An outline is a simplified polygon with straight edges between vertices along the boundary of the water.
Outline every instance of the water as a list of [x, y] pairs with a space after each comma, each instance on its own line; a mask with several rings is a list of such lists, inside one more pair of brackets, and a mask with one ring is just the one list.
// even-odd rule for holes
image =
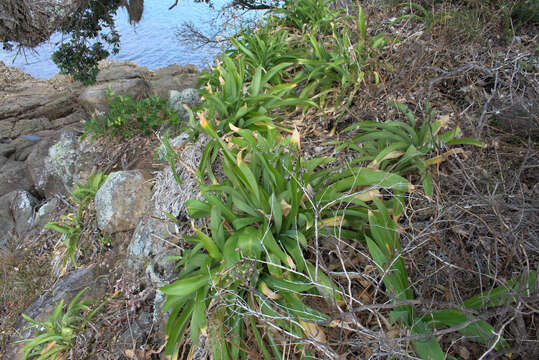
[[[204, 48], [196, 50], [188, 46], [180, 44], [175, 34], [179, 25], [186, 21], [191, 21], [202, 30], [210, 33], [216, 26], [211, 24], [211, 20], [215, 18], [220, 8], [229, 1], [223, 0], [214, 0], [214, 10], [202, 3], [195, 3], [191, 0], [180, 0], [175, 8], [169, 11], [168, 8], [173, 4], [175, 0], [145, 0], [144, 5], [144, 13], [141, 21], [134, 27], [129, 24], [127, 12], [124, 8], [119, 9], [116, 18], [116, 26], [121, 36], [121, 46], [119, 54], [110, 57], [109, 59], [124, 61], [131, 61], [143, 66], [153, 69], [173, 64], [178, 64], [182, 65], [193, 64], [198, 67], [204, 67], [211, 63], [220, 50], [215, 48]], [[48, 42], [36, 47], [35, 51], [26, 51], [26, 56], [19, 54], [13, 62], [16, 52], [8, 52], [0, 49], [0, 58], [6, 65], [15, 66], [37, 78], [48, 78], [60, 72], [50, 58], [55, 49], [55, 43], [62, 39], [61, 34], [55, 34]]]

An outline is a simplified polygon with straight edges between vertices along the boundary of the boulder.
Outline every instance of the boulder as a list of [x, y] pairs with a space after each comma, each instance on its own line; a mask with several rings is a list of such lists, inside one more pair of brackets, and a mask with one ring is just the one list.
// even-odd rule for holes
[[81, 124], [83, 120], [87, 119], [89, 117], [88, 116], [85, 111], [79, 110], [67, 116], [57, 119], [53, 120], [51, 123], [53, 129], [59, 129], [69, 125], [77, 124]]
[[98, 227], [103, 231], [109, 233], [132, 230], [136, 227], [139, 220], [147, 211], [152, 194], [151, 189], [151, 185], [146, 179], [145, 173], [140, 170], [135, 170], [131, 171], [121, 171], [110, 174], [105, 182], [98, 191], [95, 198], [95, 204]]
[[25, 191], [20, 190], [18, 191], [13, 191], [0, 197], [0, 247], [4, 246], [8, 240], [16, 235], [20, 237], [32, 229], [34, 225], [34, 209], [37, 203], [37, 201], [32, 195]]
[[174, 110], [182, 119], [188, 118], [188, 113], [186, 109], [185, 111], [184, 105], [191, 107], [198, 105], [200, 100], [200, 96], [198, 90], [192, 88], [188, 88], [182, 91], [171, 90], [169, 96], [169, 104], [170, 108]]
[[16, 151], [16, 145], [11, 142], [7, 143], [0, 143], [0, 156], [8, 157]]
[[[148, 261], [152, 261], [156, 263], [163, 261], [162, 265], [166, 265], [165, 262], [168, 257], [175, 254], [169, 253], [169, 247], [164, 240], [170, 239], [171, 235], [176, 232], [173, 228], [160, 219], [158, 215], [154, 214], [153, 216], [148, 215], [143, 217], [138, 223], [135, 230], [131, 241], [128, 248], [128, 264], [137, 274], [144, 270], [152, 282], [156, 282], [153, 275], [153, 264], [148, 265]], [[149, 269], [144, 268], [147, 264]], [[174, 268], [174, 263], [171, 267]]]
[[[188, 219], [185, 203], [191, 199], [200, 199], [200, 192], [196, 176], [180, 167], [176, 169], [182, 183], [176, 182], [171, 167], [169, 166], [156, 174], [153, 180], [155, 184], [151, 207], [148, 211], [148, 215], [141, 219], [136, 228], [128, 248], [128, 264], [136, 273], [143, 272], [152, 283], [168, 280], [169, 276], [174, 273], [175, 264], [167, 259], [171, 256], [177, 255], [177, 249], [169, 245], [174, 241], [174, 236], [187, 229], [182, 229], [174, 223], [167, 221], [166, 213], [179, 218]], [[180, 136], [172, 140], [174, 147], [183, 163], [193, 169], [197, 168], [203, 153], [204, 147], [208, 140], [206, 136], [202, 135], [195, 144], [189, 143], [186, 136]]]
[[150, 82], [153, 94], [161, 97], [162, 98], [168, 99], [171, 90], [182, 91], [188, 88], [196, 88], [199, 77], [199, 70], [195, 67], [191, 65], [185, 66], [171, 65], [166, 67], [154, 70], [151, 77]]
[[34, 222], [36, 227], [41, 228], [56, 215], [56, 211], [59, 204], [59, 200], [54, 197], [42, 205], [36, 213]]
[[23, 190], [28, 191], [32, 189], [33, 185], [25, 166], [25, 163], [20, 161], [8, 160], [0, 169], [0, 196], [4, 195], [12, 191], [17, 190]]
[[0, 169], [2, 168], [4, 164], [5, 164], [10, 160], [4, 156], [0, 155]]
[[41, 137], [37, 135], [32, 134], [28, 134], [19, 137], [10, 143], [15, 146], [15, 160], [20, 161], [25, 161], [28, 156], [32, 150], [32, 147], [38, 143], [41, 139]]
[[148, 68], [139, 66], [137, 64], [130, 62], [124, 62], [109, 61], [100, 63], [100, 71], [96, 78], [97, 83], [103, 82], [107, 82], [124, 79], [143, 78], [149, 75], [149, 72]]
[[35, 119], [45, 117], [50, 120], [66, 116], [71, 113], [77, 108], [76, 99], [80, 91], [80, 87], [76, 85], [72, 84], [59, 90], [50, 83], [45, 80], [28, 79], [10, 88], [9, 92], [3, 93], [0, 99], [0, 119], [6, 119], [10, 118], [17, 119]]
[[11, 214], [11, 204], [13, 197], [13, 192], [7, 194], [0, 197], [0, 250], [4, 248], [8, 245], [10, 241], [16, 237], [15, 229], [16, 227], [15, 221]]
[[133, 99], [138, 100], [146, 96], [150, 93], [150, 86], [146, 80], [138, 78], [132, 79], [124, 79], [102, 83], [87, 87], [81, 94], [78, 101], [89, 114], [93, 114], [97, 112], [106, 112], [108, 109], [108, 102], [111, 100], [107, 100], [105, 94], [110, 89], [117, 95], [125, 95], [129, 96]]
[[59, 138], [56, 136], [43, 139], [36, 145], [26, 161], [27, 168], [34, 186], [39, 193], [48, 198], [57, 193], [68, 193], [74, 182], [78, 180], [76, 176], [80, 151], [79, 148], [78, 135], [73, 132], [66, 131], [59, 134]]
[[52, 129], [52, 123], [45, 117], [38, 117], [40, 118], [28, 119], [20, 119], [15, 122], [11, 131], [9, 135], [10, 138], [14, 139], [22, 135], [34, 133], [41, 130]]

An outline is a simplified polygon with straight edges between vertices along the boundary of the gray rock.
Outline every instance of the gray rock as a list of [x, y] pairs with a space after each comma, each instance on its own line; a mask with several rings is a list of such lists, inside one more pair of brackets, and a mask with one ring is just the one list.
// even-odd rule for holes
[[16, 226], [15, 221], [11, 213], [11, 205], [13, 198], [13, 192], [7, 194], [0, 197], [0, 249], [6, 248], [10, 241], [16, 237], [16, 233], [15, 230]]
[[7, 158], [4, 156], [0, 155], [0, 170], [3, 166], [3, 165], [7, 163], [8, 162], [8, 158]]
[[16, 151], [16, 146], [11, 142], [7, 143], [0, 143], [0, 156], [3, 156], [8, 157]]
[[131, 321], [127, 330], [126, 330], [119, 336], [114, 345], [115, 351], [118, 354], [122, 354], [125, 350], [130, 349], [137, 348], [144, 340], [146, 336], [148, 336], [153, 329], [152, 314], [147, 312], [143, 312], [135, 319], [129, 319], [133, 321]]
[[0, 120], [0, 140], [10, 140], [10, 136], [14, 125], [14, 122], [17, 120], [14, 118], [10, 119], [6, 119]]
[[100, 71], [96, 78], [96, 82], [108, 82], [123, 79], [143, 78], [149, 74], [148, 68], [139, 66], [134, 63], [128, 62], [116, 62], [114, 61], [103, 67]]
[[58, 129], [64, 127], [68, 125], [76, 124], [80, 124], [84, 119], [88, 118], [88, 116], [85, 111], [79, 110], [65, 117], [53, 120], [51, 124], [53, 129]]
[[78, 163], [80, 152], [77, 133], [65, 131], [59, 134], [59, 141], [57, 137], [47, 138], [41, 141], [36, 145], [26, 161], [26, 166], [31, 177], [33, 184], [38, 192], [48, 198], [57, 193], [65, 194], [69, 192], [74, 182], [78, 180], [76, 175], [78, 167]]
[[96, 112], [105, 112], [108, 110], [107, 101], [105, 94], [109, 88], [117, 95], [126, 95], [136, 100], [139, 100], [150, 93], [150, 86], [147, 81], [139, 78], [133, 79], [125, 79], [109, 82], [99, 84], [88, 87], [83, 91], [79, 98], [79, 102], [89, 114], [93, 114]]
[[16, 224], [16, 232], [19, 236], [23, 236], [23, 235], [32, 229], [35, 223], [35, 213], [34, 209], [38, 202], [31, 194], [25, 191], [16, 191], [11, 204], [11, 212]]
[[9, 160], [0, 168], [0, 196], [1, 196], [15, 190], [23, 190], [27, 191], [32, 190], [33, 184], [29, 176], [25, 166], [24, 162]]
[[[184, 132], [179, 135], [169, 140], [169, 143], [172, 148], [176, 150], [183, 144], [187, 141], [189, 140], [189, 136], [190, 135], [185, 132]], [[158, 147], [157, 151], [157, 155], [159, 159], [160, 160], [164, 160], [166, 155], [166, 149], [163, 143]]]
[[11, 118], [16, 120], [23, 119], [35, 119], [45, 117], [50, 120], [66, 116], [74, 111], [77, 107], [76, 99], [81, 87], [73, 86], [57, 90], [53, 84], [44, 80], [30, 79], [18, 84], [13, 88], [0, 99], [0, 119], [6, 119]]
[[33, 228], [34, 224], [34, 209], [37, 203], [37, 201], [32, 195], [25, 191], [20, 190], [18, 191], [13, 191], [0, 197], [0, 248], [5, 246], [7, 242], [17, 237], [21, 237]]
[[59, 204], [59, 200], [54, 197], [48, 201], [40, 207], [35, 216], [34, 222], [37, 227], [41, 228], [50, 220], [54, 217], [57, 208]]
[[191, 107], [198, 104], [200, 100], [200, 96], [197, 90], [192, 88], [188, 88], [180, 92], [175, 90], [170, 90], [169, 100], [169, 104], [170, 108], [174, 110], [180, 117], [184, 119], [188, 117], [188, 112], [185, 110], [184, 105]]
[[123, 231], [127, 231], [135, 228], [139, 220], [147, 211], [151, 198], [151, 184], [145, 178], [145, 174], [139, 170], [123, 171], [111, 173], [105, 182], [96, 194], [95, 203], [98, 227], [105, 232], [112, 233]]
[[[136, 228], [128, 248], [128, 263], [136, 273], [143, 271], [152, 283], [167, 280], [170, 274], [174, 273], [174, 263], [167, 260], [170, 256], [177, 255], [177, 248], [171, 246], [175, 241], [174, 237], [181, 231], [175, 223], [166, 221], [165, 211], [174, 216], [188, 217], [185, 205], [187, 200], [200, 198], [200, 193], [196, 177], [188, 171], [184, 171], [180, 168], [177, 169], [182, 184], [178, 184], [174, 178], [171, 168], [167, 168], [157, 173], [154, 179], [154, 193], [152, 199], [152, 205], [148, 215], [141, 219]], [[207, 142], [207, 137], [201, 136], [195, 144], [185, 143], [177, 152], [183, 163], [192, 168], [197, 168], [203, 153], [204, 146]]]
[[53, 124], [48, 120], [48, 118], [43, 116], [38, 118], [28, 119], [21, 119], [16, 121], [10, 134], [10, 138], [16, 138], [22, 135], [33, 133], [38, 132], [36, 131], [51, 129]]
[[41, 139], [38, 135], [28, 134], [19, 137], [11, 142], [15, 147], [15, 160], [20, 161], [25, 161], [28, 156], [32, 150], [32, 147], [40, 141]]
[[181, 91], [188, 88], [196, 88], [199, 77], [199, 72], [197, 68], [191, 65], [183, 66], [175, 65], [171, 65], [167, 67], [154, 70], [150, 82], [153, 94], [165, 99], [169, 97], [170, 90]]
[[[167, 243], [164, 241], [169, 239], [174, 230], [170, 231], [165, 221], [159, 219], [154, 216], [144, 216], [138, 223], [128, 248], [128, 264], [138, 272], [144, 269], [145, 265], [150, 261], [156, 261], [155, 257], [160, 257], [164, 258], [169, 255]], [[155, 282], [151, 273], [154, 270], [145, 270], [149, 276], [151, 281]], [[152, 265], [147, 266], [151, 267]]]

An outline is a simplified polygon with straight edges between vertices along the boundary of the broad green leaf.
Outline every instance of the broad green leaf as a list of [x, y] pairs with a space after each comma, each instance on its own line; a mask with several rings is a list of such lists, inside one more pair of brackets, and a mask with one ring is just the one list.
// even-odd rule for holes
[[189, 278], [181, 279], [176, 281], [171, 284], [164, 286], [159, 289], [162, 292], [167, 295], [176, 296], [185, 296], [191, 294], [208, 283], [210, 278], [210, 275], [197, 275]]
[[244, 228], [239, 232], [237, 246], [238, 248], [242, 249], [244, 255], [257, 257], [260, 253], [261, 249], [261, 238], [259, 238], [259, 231], [255, 227], [249, 226]]
[[212, 238], [207, 235], [203, 232], [197, 229], [194, 229], [202, 243], [204, 244], [204, 248], [207, 250], [209, 255], [213, 258], [218, 260], [222, 257], [221, 253], [219, 249]]
[[282, 213], [281, 204], [274, 193], [272, 193], [270, 197], [270, 205], [272, 214], [272, 218], [274, 222], [275, 227], [275, 231], [278, 233], [280, 232], [282, 223]]
[[209, 286], [204, 286], [206, 287], [199, 288], [196, 292], [193, 311], [190, 326], [191, 341], [196, 346], [199, 342], [200, 330], [206, 326], [206, 297]]

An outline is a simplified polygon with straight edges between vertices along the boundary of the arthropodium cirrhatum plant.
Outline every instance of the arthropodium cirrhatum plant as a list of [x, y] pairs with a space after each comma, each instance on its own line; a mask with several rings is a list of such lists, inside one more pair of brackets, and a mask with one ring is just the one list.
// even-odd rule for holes
[[69, 258], [75, 267], [77, 265], [75, 259], [75, 254], [78, 249], [78, 244], [80, 235], [84, 222], [84, 218], [88, 211], [88, 206], [94, 199], [97, 192], [108, 177], [102, 172], [92, 173], [85, 184], [76, 183], [71, 195], [75, 204], [75, 212], [67, 215], [62, 215], [60, 221], [49, 221], [44, 227], [58, 232], [62, 234], [64, 238], [64, 242], [66, 249], [66, 255], [63, 264], [64, 270]]
[[78, 301], [88, 288], [84, 288], [71, 301], [64, 311], [64, 298], [58, 303], [50, 317], [43, 321], [37, 321], [24, 314], [22, 315], [24, 319], [30, 323], [29, 328], [35, 329], [34, 336], [19, 342], [25, 344], [20, 350], [23, 354], [23, 360], [30, 359], [38, 360], [55, 359], [59, 359], [75, 345], [75, 339], [78, 334], [101, 308], [106, 302], [102, 303], [92, 311], [89, 305], [89, 301], [85, 300]]
[[[311, 307], [302, 300], [308, 295], [321, 297], [330, 303], [342, 302], [344, 296], [327, 275], [306, 257], [304, 248], [314, 237], [331, 233], [331, 228], [340, 224], [353, 229], [355, 222], [366, 222], [369, 202], [383, 189], [401, 193], [408, 190], [409, 183], [400, 176], [379, 171], [358, 168], [339, 171], [335, 168], [321, 169], [320, 166], [333, 162], [331, 158], [303, 159], [294, 148], [300, 145], [298, 135], [283, 139], [275, 129], [261, 133], [229, 125], [234, 135], [228, 142], [224, 141], [210, 122], [201, 116], [201, 128], [215, 141], [223, 155], [224, 181], [218, 184], [201, 185], [201, 191], [206, 201], [192, 200], [187, 203], [189, 215], [194, 219], [209, 219], [208, 229], [194, 229], [196, 236], [188, 238], [194, 248], [186, 251], [178, 264], [183, 267], [177, 281], [160, 289], [168, 296], [163, 309], [172, 310], [167, 327], [168, 340], [167, 351], [171, 356], [177, 353], [181, 337], [187, 327], [191, 328], [191, 341], [196, 344], [201, 332], [209, 323], [208, 313], [218, 314], [212, 318], [213, 341], [220, 343], [215, 348], [220, 358], [237, 358], [239, 346], [235, 347], [226, 343], [223, 329], [228, 328], [240, 338], [245, 324], [236, 317], [251, 316], [243, 303], [259, 309], [263, 318], [274, 319], [277, 314], [287, 314], [277, 320], [278, 326], [299, 338], [311, 335], [311, 330], [329, 319], [327, 315]], [[263, 341], [259, 339], [258, 345], [261, 353], [269, 353], [264, 342], [272, 343], [269, 333]], [[353, 231], [342, 230], [342, 237], [355, 236]], [[338, 210], [343, 203], [352, 204], [345, 210]]]
[[415, 171], [419, 172], [425, 193], [429, 196], [433, 196], [433, 187], [432, 178], [427, 168], [431, 165], [440, 163], [452, 152], [440, 154], [441, 151], [449, 148], [453, 152], [458, 151], [454, 146], [459, 145], [472, 145], [484, 148], [485, 144], [477, 140], [468, 138], [459, 138], [461, 131], [459, 127], [445, 132], [440, 132], [445, 124], [443, 119], [435, 119], [435, 111], [427, 103], [424, 112], [424, 118], [419, 122], [405, 104], [395, 102], [390, 104], [401, 113], [406, 121], [388, 120], [384, 122], [360, 121], [344, 130], [347, 131], [357, 129], [361, 132], [343, 145], [357, 151], [360, 155], [354, 162], [369, 162], [368, 168], [387, 170], [402, 175]]

